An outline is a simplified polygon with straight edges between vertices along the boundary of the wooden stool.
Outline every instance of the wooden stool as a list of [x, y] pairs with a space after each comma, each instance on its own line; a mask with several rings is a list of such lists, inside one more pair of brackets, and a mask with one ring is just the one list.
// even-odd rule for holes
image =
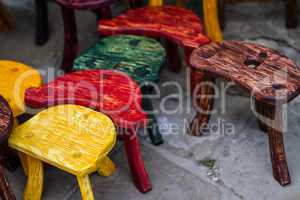
[[7, 102], [0, 94], [0, 141], [1, 145], [0, 152], [0, 196], [2, 200], [16, 200], [16, 199], [9, 184], [7, 179], [5, 176], [4, 167], [2, 166], [6, 164], [5, 161], [7, 158], [6, 152], [7, 140], [11, 132], [13, 125], [13, 115], [8, 103]]
[[[96, 44], [87, 50], [79, 57], [74, 61], [74, 70], [101, 69], [112, 69], [122, 71], [126, 73], [130, 76], [142, 87], [141, 89], [144, 95], [149, 95], [151, 88], [150, 84], [158, 82], [160, 73], [161, 70], [165, 61], [165, 50], [156, 40], [140, 36], [124, 35], [119, 36], [115, 36], [107, 37], [101, 40]], [[149, 120], [148, 131], [151, 140], [153, 144], [158, 145], [163, 143], [163, 139], [159, 131], [155, 117], [153, 113], [153, 107], [151, 102], [149, 99], [143, 98], [143, 108], [149, 112], [148, 116]]]
[[105, 115], [85, 107], [74, 105], [60, 105], [44, 110], [25, 123], [15, 129], [9, 139], [9, 145], [23, 153], [22, 158], [28, 178], [26, 188], [24, 194], [24, 199], [28, 199], [37, 200], [41, 199], [43, 187], [43, 161], [76, 176], [79, 185], [83, 200], [93, 200], [94, 196], [89, 178], [89, 174], [96, 171], [101, 175], [108, 176], [114, 172], [115, 168], [113, 162], [109, 159], [107, 155], [114, 146], [116, 139], [116, 131], [113, 123], [110, 118]]
[[13, 19], [9, 14], [4, 6], [0, 0], [0, 32], [6, 32], [12, 30], [14, 27], [14, 21]]
[[111, 20], [101, 20], [100, 19], [98, 29], [101, 35], [126, 34], [142, 35], [152, 37], [163, 37], [166, 41], [167, 58], [168, 64], [174, 72], [180, 71], [181, 63], [178, 53], [177, 45], [182, 46], [188, 55], [191, 50], [210, 42], [210, 40], [204, 33], [204, 29], [200, 20], [197, 15], [190, 10], [173, 6], [148, 6], [150, 7], [145, 7], [127, 11], [126, 13], [122, 14]]
[[211, 96], [214, 92], [213, 86], [214, 78], [217, 77], [233, 82], [242, 88], [250, 92], [251, 96], [256, 100], [256, 115], [259, 119], [260, 126], [263, 130], [268, 132], [269, 138], [270, 152], [273, 169], [274, 178], [282, 185], [286, 185], [290, 183], [290, 178], [285, 154], [283, 138], [282, 111], [282, 105], [290, 101], [300, 93], [300, 71], [292, 60], [275, 51], [265, 47], [255, 44], [233, 41], [229, 41], [221, 44], [210, 44], [195, 50], [192, 54], [190, 59], [190, 63], [193, 68], [191, 77], [193, 94], [200, 98], [195, 99], [198, 113], [193, 123], [193, 135], [199, 135], [208, 122], [213, 103]]
[[[298, 24], [297, 15], [297, 0], [285, 0], [286, 18], [286, 24], [287, 28], [296, 28]], [[226, 27], [225, 26], [225, 8], [227, 3], [236, 3], [241, 2], [239, 3], [250, 2], [262, 2], [271, 1], [269, 0], [218, 0], [219, 6], [219, 20], [222, 28]]]
[[[41, 77], [39, 72], [30, 67], [23, 64], [11, 61], [0, 60], [0, 93], [6, 100], [9, 104], [13, 112], [15, 120], [15, 126], [17, 123], [18, 119], [24, 118], [25, 114], [24, 102], [25, 90], [31, 87], [36, 87], [40, 86], [41, 82]], [[7, 169], [12, 170], [16, 169], [18, 166], [18, 159], [12, 154], [8, 148], [6, 152], [7, 153], [6, 166]]]
[[151, 185], [142, 157], [138, 140], [137, 133], [138, 128], [142, 128], [146, 125], [147, 119], [147, 115], [142, 111], [141, 104], [142, 96], [139, 86], [126, 74], [122, 72], [107, 70], [86, 70], [82, 71], [70, 73], [60, 77], [49, 83], [38, 88], [31, 88], [26, 91], [25, 99], [26, 105], [32, 108], [43, 108], [59, 104], [75, 104], [92, 108], [93, 109], [104, 113], [110, 116], [119, 128], [119, 135], [124, 141], [129, 164], [132, 175], [137, 188], [142, 192], [146, 192], [151, 190]]

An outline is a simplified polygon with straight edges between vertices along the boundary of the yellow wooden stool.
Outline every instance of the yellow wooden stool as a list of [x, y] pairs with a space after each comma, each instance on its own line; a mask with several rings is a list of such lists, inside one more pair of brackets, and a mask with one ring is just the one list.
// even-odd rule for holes
[[88, 108], [76, 105], [60, 105], [45, 110], [39, 113], [31, 119], [15, 129], [9, 139], [9, 145], [14, 148], [22, 152], [22, 160], [26, 160], [27, 166], [25, 165], [28, 176], [27, 184], [25, 189], [24, 196], [24, 200], [40, 200], [43, 187], [43, 168], [42, 161], [52, 165], [58, 168], [66, 171], [76, 176], [78, 181], [83, 200], [93, 200], [94, 197], [89, 178], [89, 174], [96, 171], [103, 176], [108, 176], [114, 172], [115, 166], [107, 155], [113, 147], [116, 141], [116, 132], [115, 127], [110, 118], [103, 114], [92, 110]]
[[24, 97], [26, 89], [33, 87], [37, 87], [41, 85], [42, 80], [40, 75], [38, 71], [30, 67], [23, 64], [11, 61], [0, 60], [0, 94], [6, 99], [10, 106], [12, 110], [15, 117], [16, 117], [24, 113]]

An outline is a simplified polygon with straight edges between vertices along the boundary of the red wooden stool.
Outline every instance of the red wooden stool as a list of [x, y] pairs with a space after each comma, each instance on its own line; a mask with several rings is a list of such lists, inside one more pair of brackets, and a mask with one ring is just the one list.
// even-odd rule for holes
[[195, 50], [192, 54], [190, 59], [190, 63], [193, 68], [192, 72], [193, 94], [202, 97], [196, 100], [198, 113], [192, 125], [194, 135], [199, 135], [208, 122], [213, 104], [213, 100], [211, 96], [214, 92], [212, 85], [216, 77], [233, 82], [242, 88], [250, 92], [256, 103], [256, 114], [259, 119], [260, 126], [263, 130], [268, 132], [271, 159], [273, 167], [274, 178], [282, 185], [286, 185], [290, 183], [290, 179], [284, 147], [282, 119], [282, 105], [290, 101], [300, 93], [300, 71], [292, 60], [271, 49], [255, 44], [232, 41], [228, 41], [221, 44], [212, 43]]
[[13, 116], [12, 111], [9, 106], [5, 99], [1, 96], [0, 97], [0, 142], [2, 146], [1, 145], [0, 152], [0, 195], [1, 199], [6, 200], [14, 200], [16, 199], [14, 195], [6, 177], [5, 176], [3, 165], [7, 156], [8, 156], [5, 149], [6, 149], [7, 143], [7, 139], [9, 136], [13, 126]]
[[193, 49], [201, 46], [210, 42], [210, 39], [204, 34], [204, 30], [201, 22], [197, 15], [188, 9], [171, 6], [150, 6], [127, 11], [125, 14], [122, 14], [111, 20], [100, 20], [98, 30], [103, 35], [124, 34], [131, 34], [142, 35], [152, 37], [161, 37], [166, 38], [168, 59], [168, 64], [172, 67], [173, 71], [179, 71], [181, 62], [178, 56], [177, 45], [179, 45], [183, 47], [186, 53], [186, 58], [188, 58], [190, 53]]
[[26, 105], [32, 108], [44, 108], [59, 104], [74, 104], [88, 107], [101, 112], [111, 117], [112, 119], [119, 128], [119, 135], [124, 140], [125, 148], [134, 182], [137, 188], [142, 192], [146, 192], [151, 190], [151, 184], [143, 162], [137, 135], [137, 129], [146, 125], [147, 121], [146, 114], [142, 111], [141, 104], [142, 97], [139, 87], [129, 76], [122, 72], [107, 70], [86, 70], [67, 74], [60, 77], [49, 83], [38, 88], [31, 88], [26, 91], [25, 100]]

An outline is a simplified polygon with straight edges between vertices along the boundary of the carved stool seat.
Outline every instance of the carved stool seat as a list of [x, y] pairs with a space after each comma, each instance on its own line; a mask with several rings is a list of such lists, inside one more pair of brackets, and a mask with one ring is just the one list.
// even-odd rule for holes
[[3, 162], [6, 158], [7, 155], [5, 155], [3, 145], [6, 146], [7, 144], [7, 139], [9, 136], [13, 127], [13, 115], [12, 111], [9, 106], [9, 105], [5, 99], [0, 95], [0, 142], [1, 144], [0, 153], [0, 195], [1, 199], [6, 200], [16, 200], [16, 199], [8, 182], [7, 178], [6, 178], [4, 173], [5, 173], [3, 166]]
[[[78, 70], [99, 69], [109, 69], [122, 71], [126, 73], [136, 81], [142, 88], [142, 92], [146, 95], [148, 94], [150, 89], [149, 85], [158, 81], [162, 67], [165, 61], [165, 51], [159, 42], [153, 39], [140, 36], [128, 35], [121, 35], [117, 36], [106, 37], [87, 50], [75, 60], [73, 70], [78, 71]], [[152, 125], [148, 125], [148, 131], [153, 144], [160, 145], [163, 141], [158, 129], [154, 115], [149, 114], [149, 122]], [[151, 101], [143, 97], [143, 105], [148, 105], [147, 110], [152, 111], [153, 107]]]
[[100, 20], [98, 29], [101, 35], [126, 34], [142, 35], [152, 37], [161, 37], [166, 38], [168, 58], [168, 63], [173, 69], [173, 71], [180, 71], [180, 61], [177, 54], [177, 45], [182, 46], [186, 52], [210, 42], [210, 39], [205, 35], [203, 26], [198, 16], [191, 11], [190, 10], [173, 6], [150, 6], [131, 10], [112, 19]]
[[137, 188], [142, 192], [146, 192], [151, 190], [151, 184], [142, 159], [137, 134], [137, 129], [146, 125], [147, 121], [147, 115], [142, 111], [141, 104], [142, 96], [139, 86], [126, 74], [122, 72], [110, 70], [84, 70], [82, 71], [70, 73], [57, 78], [53, 81], [38, 88], [31, 88], [26, 91], [25, 100], [26, 105], [32, 108], [44, 108], [55, 105], [62, 104], [74, 104], [88, 107], [105, 114], [109, 116], [119, 128], [119, 136], [123, 139], [132, 175]]
[[63, 170], [76, 176], [82, 195], [82, 199], [87, 200], [93, 200], [94, 196], [89, 178], [89, 174], [96, 171], [101, 175], [108, 176], [114, 172], [115, 167], [113, 163], [107, 155], [115, 145], [116, 137], [116, 131], [113, 123], [109, 117], [105, 115], [85, 107], [74, 105], [60, 105], [45, 110], [39, 113], [29, 120], [15, 129], [9, 139], [9, 145], [23, 153], [23, 160], [26, 160], [26, 171], [28, 176], [28, 180], [24, 194], [24, 199], [41, 199], [43, 184], [43, 166], [42, 161]]
[[212, 84], [216, 77], [233, 82], [242, 88], [248, 91], [256, 102], [256, 115], [259, 120], [260, 126], [263, 130], [268, 132], [269, 137], [270, 151], [273, 168], [274, 178], [282, 185], [290, 184], [290, 178], [285, 154], [283, 138], [282, 111], [282, 105], [290, 101], [300, 93], [300, 71], [292, 60], [277, 52], [268, 48], [256, 44], [233, 41], [228, 41], [221, 44], [212, 43], [195, 50], [192, 54], [190, 59], [190, 63], [192, 67], [192, 88], [194, 91], [194, 95], [201, 96], [201, 100], [196, 98], [198, 113], [192, 125], [193, 135], [201, 134], [202, 128], [208, 123], [211, 109], [212, 110], [213, 99], [209, 95], [214, 94], [214, 90]]

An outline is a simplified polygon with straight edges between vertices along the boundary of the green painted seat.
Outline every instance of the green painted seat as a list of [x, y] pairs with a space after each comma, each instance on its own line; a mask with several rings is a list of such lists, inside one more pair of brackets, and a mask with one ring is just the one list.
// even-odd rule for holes
[[[144, 95], [150, 93], [151, 88], [147, 86], [149, 83], [158, 82], [159, 80], [160, 72], [165, 62], [166, 56], [165, 50], [159, 42], [153, 39], [141, 36], [127, 35], [114, 35], [116, 36], [105, 37], [83, 53], [75, 60], [73, 68], [74, 71], [93, 69], [103, 69], [118, 70], [126, 73], [142, 86], [142, 91]], [[152, 143], [156, 145], [163, 143], [163, 140], [158, 128], [156, 120], [154, 116], [151, 112], [153, 108], [151, 101], [147, 98], [143, 98], [143, 108], [148, 114], [149, 121], [148, 132]]]
[[159, 42], [153, 39], [145, 37], [140, 36], [128, 35], [115, 35], [117, 36], [112, 36], [102, 39], [96, 44], [90, 48], [86, 50], [83, 54], [76, 59], [74, 63], [73, 70], [78, 71], [78, 70], [97, 69], [113, 69], [122, 71], [126, 73], [130, 76], [137, 82], [140, 84], [144, 84], [146, 82], [157, 82], [159, 79], [159, 75], [162, 67], [165, 61], [166, 54], [165, 50]]

